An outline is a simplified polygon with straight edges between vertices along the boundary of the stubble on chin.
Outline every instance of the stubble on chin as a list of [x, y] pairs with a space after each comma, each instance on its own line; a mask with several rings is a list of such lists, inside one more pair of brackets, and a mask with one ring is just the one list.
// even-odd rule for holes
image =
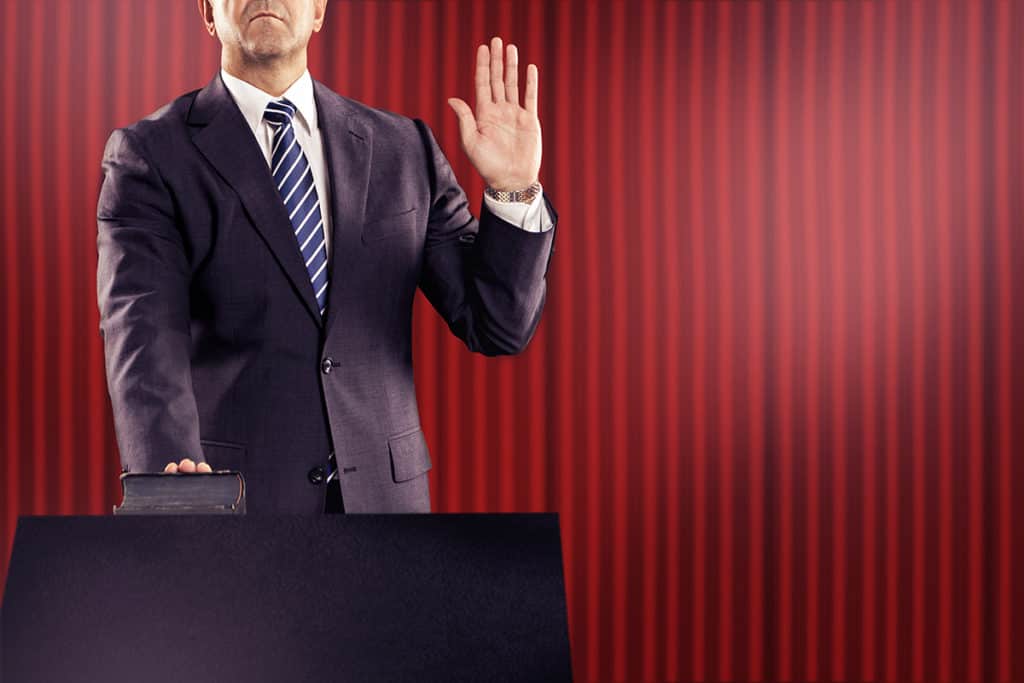
[[265, 61], [275, 59], [287, 55], [291, 49], [291, 36], [287, 29], [277, 19], [258, 19], [255, 21], [267, 24], [277, 23], [279, 26], [250, 26], [249, 30], [243, 41], [244, 52], [252, 59], [256, 61]]

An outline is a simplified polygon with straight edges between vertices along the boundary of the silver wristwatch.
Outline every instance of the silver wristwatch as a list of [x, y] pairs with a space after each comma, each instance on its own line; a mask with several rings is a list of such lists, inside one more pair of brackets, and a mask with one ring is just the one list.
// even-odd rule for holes
[[502, 202], [514, 202], [531, 203], [540, 191], [541, 187], [540, 182], [534, 182], [525, 189], [512, 191], [504, 191], [496, 190], [490, 187], [485, 187], [485, 194], [497, 201]]

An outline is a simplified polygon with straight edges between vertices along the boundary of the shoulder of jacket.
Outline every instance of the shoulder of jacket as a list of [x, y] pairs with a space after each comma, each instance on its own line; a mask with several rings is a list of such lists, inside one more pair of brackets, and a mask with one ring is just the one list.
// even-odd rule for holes
[[196, 89], [181, 95], [141, 118], [121, 127], [133, 137], [143, 142], [151, 144], [159, 144], [160, 140], [175, 139], [175, 134], [187, 129], [186, 120], [192, 102], [201, 89]]
[[379, 133], [385, 136], [392, 136], [397, 133], [406, 135], [415, 132], [415, 121], [412, 117], [386, 109], [372, 106], [361, 101], [330, 91], [340, 102], [346, 113], [355, 117], [367, 126], [371, 127], [375, 135]]

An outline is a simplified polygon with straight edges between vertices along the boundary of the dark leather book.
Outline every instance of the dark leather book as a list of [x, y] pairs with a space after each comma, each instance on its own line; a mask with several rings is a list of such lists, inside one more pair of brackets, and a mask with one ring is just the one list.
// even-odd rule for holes
[[127, 514], [245, 514], [245, 502], [244, 479], [240, 472], [232, 470], [217, 470], [211, 473], [122, 473], [120, 477], [123, 493], [123, 502], [112, 510], [114, 515]]

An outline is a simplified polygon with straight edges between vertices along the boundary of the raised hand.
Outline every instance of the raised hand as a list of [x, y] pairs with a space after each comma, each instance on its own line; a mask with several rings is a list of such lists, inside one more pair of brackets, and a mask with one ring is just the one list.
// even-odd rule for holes
[[490, 187], [499, 190], [521, 190], [538, 180], [542, 152], [541, 129], [537, 114], [538, 74], [536, 64], [527, 64], [524, 106], [519, 105], [518, 68], [518, 51], [515, 45], [509, 44], [503, 62], [501, 37], [494, 36], [489, 47], [481, 43], [477, 49], [475, 73], [476, 113], [462, 100], [454, 97], [446, 100], [458, 116], [461, 145], [471, 162]]

